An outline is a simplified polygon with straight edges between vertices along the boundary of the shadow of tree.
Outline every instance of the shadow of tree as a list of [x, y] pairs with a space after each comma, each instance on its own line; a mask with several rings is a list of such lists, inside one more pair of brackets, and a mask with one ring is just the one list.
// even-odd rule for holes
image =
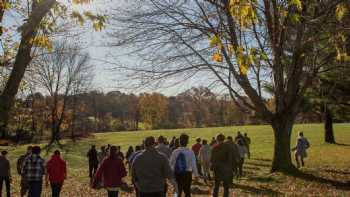
[[248, 161], [244, 163], [246, 167], [246, 165], [249, 165], [258, 166], [262, 167], [266, 167], [270, 168], [272, 166], [270, 164], [266, 164], [253, 162]]
[[316, 182], [318, 183], [330, 185], [338, 189], [343, 190], [350, 191], [350, 181], [346, 182], [339, 181], [317, 176], [310, 173], [306, 173], [300, 171], [293, 174], [290, 174], [290, 177], [291, 176], [305, 180], [305, 181]]
[[277, 180], [275, 178], [271, 177], [263, 177], [257, 176], [253, 176], [251, 177], [247, 177], [247, 180], [252, 181], [264, 183], [272, 182], [276, 182]]
[[350, 144], [339, 143], [335, 143], [335, 145], [344, 146], [350, 146]]
[[268, 162], [272, 162], [272, 160], [271, 159], [263, 158], [251, 158], [251, 160], [259, 161]]
[[262, 187], [258, 188], [246, 185], [237, 184], [233, 184], [234, 189], [235, 188], [238, 188], [247, 192], [248, 192], [261, 195], [276, 196], [283, 195], [283, 193], [279, 192], [269, 188], [266, 188]]
[[333, 169], [325, 169], [324, 171], [329, 173], [333, 173], [345, 175], [350, 175], [350, 171], [335, 170]]

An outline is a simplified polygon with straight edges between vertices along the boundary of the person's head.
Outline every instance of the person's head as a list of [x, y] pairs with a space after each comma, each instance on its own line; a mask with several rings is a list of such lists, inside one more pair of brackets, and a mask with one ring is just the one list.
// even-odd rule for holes
[[104, 152], [105, 150], [105, 146], [101, 146], [101, 151]]
[[133, 146], [129, 146], [128, 151], [126, 152], [130, 153], [134, 152], [134, 150]]
[[93, 145], [92, 144], [91, 149], [96, 149], [96, 147], [97, 146]]
[[37, 155], [39, 155], [41, 151], [41, 148], [38, 146], [34, 146], [32, 149], [32, 154]]
[[27, 149], [27, 154], [31, 154], [32, 152], [32, 146], [28, 146]]
[[140, 147], [142, 146], [138, 145], [136, 146], [135, 147], [135, 151], [139, 151], [143, 149]]
[[202, 139], [202, 144], [205, 145], [207, 145], [208, 141], [204, 139], [203, 141]]
[[110, 149], [110, 155], [111, 157], [115, 157], [116, 153], [117, 155], [118, 150], [116, 146], [111, 146]]
[[248, 136], [247, 133], [244, 133], [244, 136], [247, 137]]
[[197, 143], [201, 143], [202, 139], [201, 141], [201, 138], [197, 138], [196, 141]]
[[237, 135], [240, 136], [241, 134], [241, 132], [239, 131], [237, 131]]
[[120, 151], [121, 151], [121, 146], [117, 146], [117, 150]]
[[186, 134], [181, 134], [179, 140], [179, 142], [180, 146], [185, 147], [188, 145], [189, 140], [189, 136]]
[[55, 156], [60, 156], [60, 151], [59, 150], [55, 150], [54, 153]]
[[174, 144], [175, 144], [175, 148], [178, 148], [180, 145], [179, 138], [176, 138]]
[[233, 137], [232, 136], [228, 136], [227, 139], [228, 141], [233, 142]]
[[144, 144], [146, 149], [149, 149], [154, 147], [155, 145], [155, 138], [152, 136], [148, 136], [150, 137], [145, 138], [145, 140]]
[[243, 146], [244, 144], [242, 139], [239, 139], [237, 142], [238, 145]]
[[1, 150], [1, 154], [3, 157], [7, 157], [5, 156], [9, 153], [5, 150], [3, 150], [2, 152]]
[[218, 134], [216, 138], [217, 142], [220, 143], [224, 142], [225, 138], [226, 137], [222, 134]]
[[304, 136], [302, 131], [299, 131], [299, 136], [302, 137]]
[[165, 144], [166, 139], [162, 136], [159, 136], [157, 140], [158, 144]]

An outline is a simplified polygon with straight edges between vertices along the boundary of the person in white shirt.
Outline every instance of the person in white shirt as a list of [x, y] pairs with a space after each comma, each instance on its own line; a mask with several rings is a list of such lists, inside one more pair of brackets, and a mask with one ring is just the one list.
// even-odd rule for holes
[[185, 195], [185, 197], [189, 197], [191, 196], [191, 192], [192, 174], [194, 177], [198, 177], [198, 172], [195, 154], [194, 153], [191, 149], [187, 148], [187, 147], [189, 140], [189, 136], [185, 134], [181, 134], [180, 138], [179, 139], [180, 147], [173, 151], [173, 152], [170, 158], [170, 164], [174, 172], [176, 181], [177, 181], [178, 187], [178, 196], [181, 197], [183, 191]]

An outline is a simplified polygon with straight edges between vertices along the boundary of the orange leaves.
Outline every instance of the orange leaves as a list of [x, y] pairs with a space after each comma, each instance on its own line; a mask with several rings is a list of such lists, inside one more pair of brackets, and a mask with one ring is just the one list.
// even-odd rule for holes
[[218, 62], [222, 62], [223, 60], [223, 58], [221, 54], [217, 52], [213, 54], [212, 59], [214, 61]]

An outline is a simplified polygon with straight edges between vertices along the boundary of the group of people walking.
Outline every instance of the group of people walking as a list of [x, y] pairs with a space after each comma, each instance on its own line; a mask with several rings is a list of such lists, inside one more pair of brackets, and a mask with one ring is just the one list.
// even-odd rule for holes
[[[60, 157], [60, 153], [57, 149], [51, 157], [47, 162], [40, 156], [41, 150], [40, 146], [28, 146], [27, 151], [24, 155], [21, 155], [17, 161], [17, 171], [21, 178], [20, 185], [20, 197], [26, 196], [27, 192], [29, 197], [41, 197], [43, 181], [45, 181], [47, 185], [50, 184], [52, 192], [52, 197], [59, 197], [60, 192], [67, 174], [66, 162]], [[7, 158], [7, 151], [2, 151], [0, 158], [0, 197], [2, 193], [2, 185], [4, 180], [6, 187], [6, 191], [7, 197], [11, 196], [10, 190], [11, 176], [10, 164]]]
[[124, 157], [119, 147], [107, 145], [107, 150], [102, 146], [100, 152], [97, 151], [95, 146], [93, 145], [87, 154], [89, 162], [89, 175], [92, 181], [92, 187], [97, 189], [102, 187], [106, 189], [109, 197], [116, 197], [123, 186], [123, 178], [127, 175], [126, 171], [127, 165], [130, 173], [137, 197], [165, 197], [168, 191], [168, 187], [167, 182], [172, 184], [176, 195], [188, 197], [191, 196], [191, 187], [193, 180], [197, 180], [202, 177], [206, 183], [212, 180], [212, 170], [215, 184], [213, 192], [213, 196], [218, 196], [220, 184], [223, 183], [224, 189], [224, 196], [228, 196], [229, 189], [235, 174], [242, 177], [244, 159], [245, 155], [250, 155], [249, 149], [250, 139], [247, 134], [242, 135], [239, 131], [234, 139], [220, 134], [213, 139], [210, 144], [205, 140], [198, 138], [192, 147], [188, 147], [189, 143], [189, 136], [185, 134], [181, 134], [179, 138], [173, 137], [170, 143], [165, 137], [160, 136], [156, 139], [152, 136], [145, 138], [142, 145], [134, 147], [130, 146]]
[[[89, 165], [89, 175], [91, 182], [91, 187], [95, 189], [103, 188], [107, 189], [108, 197], [117, 197], [120, 191], [126, 184], [123, 179], [127, 176], [128, 170], [135, 190], [136, 197], [163, 197], [168, 196], [168, 183], [172, 184], [176, 196], [180, 197], [184, 194], [185, 197], [191, 196], [191, 186], [193, 181], [198, 181], [198, 178], [203, 178], [205, 183], [214, 180], [214, 187], [212, 193], [214, 197], [218, 196], [220, 185], [223, 185], [223, 196], [227, 197], [235, 175], [238, 177], [243, 175], [243, 166], [245, 157], [250, 157], [250, 145], [251, 141], [246, 132], [243, 136], [239, 131], [234, 139], [232, 136], [225, 137], [223, 134], [219, 134], [209, 142], [205, 139], [198, 138], [193, 146], [189, 148], [189, 136], [186, 134], [182, 134], [177, 138], [174, 136], [170, 142], [164, 137], [160, 136], [156, 139], [152, 136], [145, 138], [142, 144], [133, 148], [131, 145], [125, 155], [121, 152], [121, 147], [112, 145], [102, 146], [100, 151], [96, 151], [96, 146], [93, 145], [87, 154]], [[39, 146], [29, 146], [26, 153], [20, 156], [17, 162], [17, 171], [21, 178], [20, 187], [20, 197], [24, 196], [28, 193], [28, 197], [41, 197], [43, 181], [47, 184], [51, 186], [51, 192], [53, 197], [59, 197], [64, 181], [67, 176], [67, 169], [66, 162], [62, 159], [58, 150], [54, 151], [50, 159], [46, 162], [40, 155], [41, 150]], [[2, 151], [0, 158], [0, 197], [2, 193], [3, 182], [5, 182], [7, 197], [10, 197], [11, 176], [10, 163], [7, 157], [8, 151]], [[295, 152], [295, 157], [298, 167], [304, 166], [304, 158], [307, 156], [306, 151], [310, 146], [308, 140], [304, 137], [302, 132], [299, 132], [296, 145], [293, 149]]]

